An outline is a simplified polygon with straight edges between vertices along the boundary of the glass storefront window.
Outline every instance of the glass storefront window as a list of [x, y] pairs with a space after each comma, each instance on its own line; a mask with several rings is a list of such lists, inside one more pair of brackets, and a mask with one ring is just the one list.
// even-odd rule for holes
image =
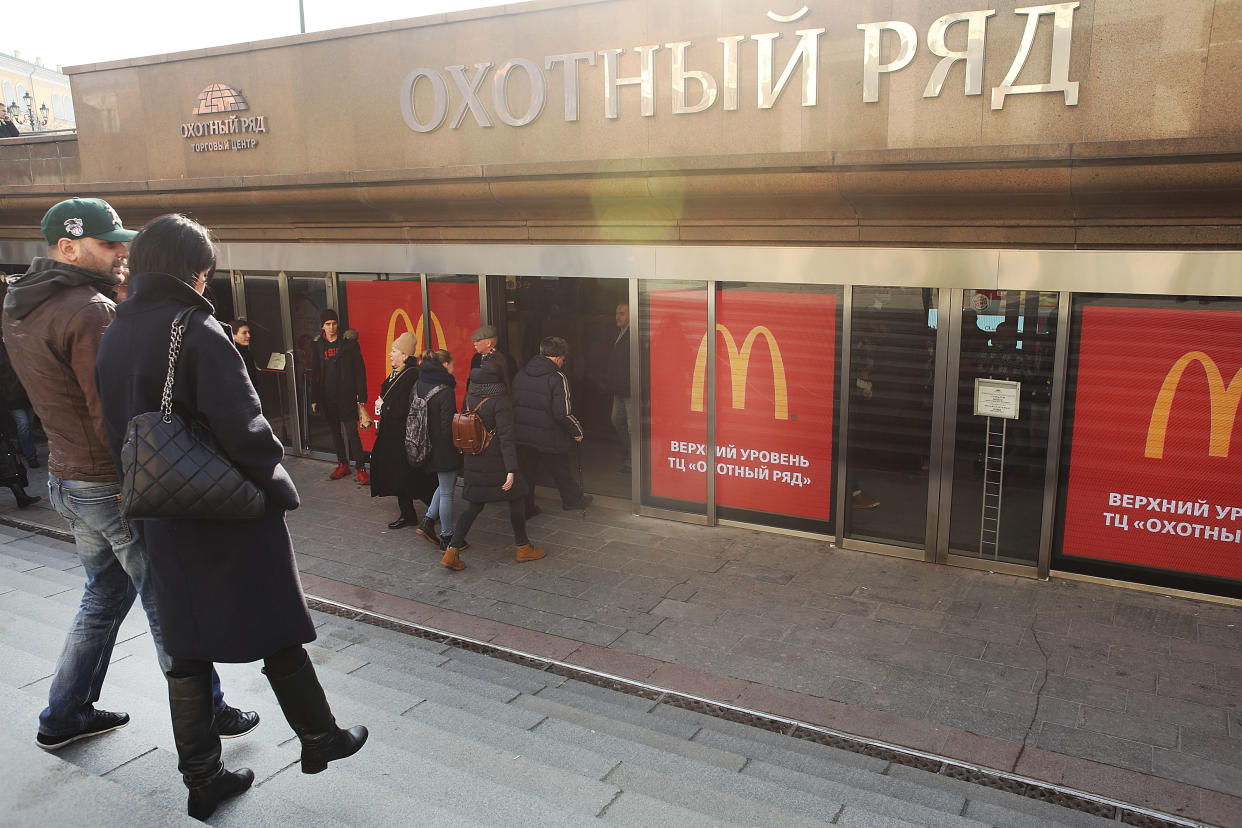
[[705, 405], [695, 400], [695, 365], [707, 336], [707, 282], [640, 281], [639, 327], [641, 375], [637, 412], [629, 402], [637, 399], [633, 394], [626, 403], [631, 431], [635, 412], [641, 425], [642, 478], [641, 495], [643, 504], [693, 514], [706, 515], [707, 475], [706, 443], [708, 418]]
[[936, 290], [923, 288], [856, 286], [851, 291], [850, 363], [848, 381], [844, 537], [918, 549], [926, 546], [928, 490], [933, 421], [937, 317]]
[[1058, 293], [1052, 292], [986, 290], [965, 290], [961, 321], [960, 358], [949, 545], [950, 554], [1028, 565], [1037, 564], [1043, 508], [1056, 331]]
[[293, 418], [295, 402], [287, 374], [294, 369], [288, 358], [293, 346], [287, 340], [282, 314], [278, 274], [247, 273], [243, 277], [244, 293], [247, 317], [251, 324], [251, 353], [259, 370], [256, 388], [264, 415], [283, 444], [291, 447], [296, 445]]
[[836, 391], [838, 361], [840, 289], [835, 287], [728, 283], [717, 288], [715, 348], [707, 348], [706, 339], [699, 345], [691, 378], [691, 410], [698, 412], [705, 410], [705, 365], [709, 353], [716, 359], [716, 499], [718, 517], [829, 534], [832, 529]]
[[1242, 442], [1237, 437], [1238, 406], [1242, 393], [1242, 302], [1234, 298], [1104, 296], [1074, 296], [1064, 423], [1058, 529], [1053, 558], [1054, 568], [1242, 598]]

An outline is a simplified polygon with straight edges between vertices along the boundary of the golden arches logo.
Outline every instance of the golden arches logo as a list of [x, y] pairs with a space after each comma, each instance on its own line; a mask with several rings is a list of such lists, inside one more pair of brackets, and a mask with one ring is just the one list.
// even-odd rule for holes
[[[766, 326], [755, 326], [747, 334], [740, 349], [727, 327], [718, 323], [715, 330], [722, 335], [729, 355], [732, 404], [733, 409], [744, 409], [746, 398], [746, 379], [755, 342], [760, 335], [765, 339], [770, 353], [774, 385], [774, 419], [788, 420], [788, 394], [785, 370], [781, 353], [775, 337]], [[704, 411], [705, 382], [708, 353], [708, 337], [705, 333], [698, 349], [691, 384], [691, 411]]]
[[1163, 457], [1166, 432], [1171, 409], [1178, 385], [1185, 370], [1192, 362], [1197, 362], [1203, 367], [1208, 381], [1211, 419], [1209, 445], [1209, 455], [1215, 457], [1228, 457], [1232, 434], [1240, 399], [1242, 399], [1241, 367], [1227, 386], [1214, 360], [1202, 351], [1190, 351], [1179, 358], [1167, 373], [1153, 407], [1146, 440], [1145, 457], [1159, 459]]
[[[388, 324], [386, 342], [384, 352], [384, 358], [386, 362], [394, 341], [400, 335], [396, 329], [398, 320], [403, 320], [405, 331], [413, 334], [420, 350], [423, 346], [424, 326], [425, 315], [420, 317], [418, 324], [414, 325], [409, 315], [404, 309], [399, 308], [393, 311]], [[440, 349], [447, 349], [447, 343], [443, 328], [436, 314], [432, 311], [431, 316], [433, 334], [432, 339], [433, 347]]]

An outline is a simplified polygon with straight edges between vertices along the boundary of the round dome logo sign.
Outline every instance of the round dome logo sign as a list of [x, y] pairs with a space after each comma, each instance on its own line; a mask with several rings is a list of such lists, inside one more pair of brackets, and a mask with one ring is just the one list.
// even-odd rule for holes
[[241, 91], [222, 83], [212, 83], [201, 91], [191, 112], [192, 115], [210, 117], [181, 124], [180, 129], [182, 137], [193, 142], [191, 146], [194, 152], [205, 152], [254, 149], [259, 139], [250, 136], [268, 133], [264, 115], [240, 116], [234, 113], [249, 111], [249, 106]]

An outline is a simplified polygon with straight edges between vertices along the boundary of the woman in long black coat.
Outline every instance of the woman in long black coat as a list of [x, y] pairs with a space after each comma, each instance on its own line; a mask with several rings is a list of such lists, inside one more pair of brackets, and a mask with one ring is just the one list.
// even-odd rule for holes
[[[458, 471], [462, 465], [462, 455], [453, 442], [452, 431], [452, 420], [457, 411], [455, 390], [456, 380], [452, 373], [453, 359], [446, 349], [424, 351], [422, 355], [415, 392], [426, 401], [429, 451], [421, 467], [435, 477], [437, 485], [418, 533], [444, 551], [451, 543], [453, 532], [453, 496]], [[459, 551], [469, 545], [463, 540]], [[438, 535], [435, 526], [438, 519], [440, 525]]]
[[516, 558], [519, 563], [540, 559], [546, 555], [545, 550], [534, 547], [526, 535], [525, 500], [527, 485], [520, 476], [514, 434], [514, 417], [512, 400], [505, 381], [504, 369], [499, 360], [499, 352], [494, 351], [483, 356], [480, 365], [471, 369], [464, 404], [464, 410], [477, 410], [486, 428], [493, 436], [485, 450], [479, 455], [463, 455], [465, 485], [464, 496], [469, 505], [457, 521], [452, 538], [441, 560], [442, 565], [453, 570], [466, 568], [460, 557], [469, 528], [488, 502], [507, 502], [516, 546]]
[[411, 394], [418, 376], [417, 343], [413, 335], [407, 332], [394, 340], [390, 354], [392, 371], [382, 384], [376, 408], [378, 419], [376, 441], [371, 452], [370, 484], [372, 497], [396, 496], [400, 510], [399, 517], [387, 525], [389, 529], [398, 529], [419, 522], [414, 503], [415, 498], [429, 504], [436, 487], [435, 478], [424, 469], [411, 466], [407, 460], [404, 439], [406, 421], [410, 406]]
[[354, 754], [368, 737], [364, 727], [341, 730], [336, 723], [303, 644], [316, 638], [301, 587], [284, 513], [299, 506], [299, 495], [281, 462], [284, 450], [260, 412], [258, 398], [230, 336], [212, 316], [212, 306], [201, 294], [215, 267], [215, 248], [206, 229], [182, 215], [164, 215], [145, 226], [131, 244], [130, 259], [134, 273], [129, 295], [101, 340], [96, 372], [106, 436], [118, 469], [127, 424], [134, 415], [158, 409], [168, 367], [170, 328], [174, 317], [185, 308], [201, 309], [187, 320], [175, 373], [174, 407], [211, 428], [223, 452], [265, 493], [267, 508], [262, 518], [232, 521], [134, 519], [130, 529], [148, 551], [150, 579], [165, 647], [173, 662], [167, 676], [173, 731], [183, 780], [189, 790], [188, 813], [197, 819], [206, 819], [221, 801], [245, 791], [254, 780], [249, 768], [230, 773], [222, 767], [219, 737], [213, 732], [212, 663], [264, 660], [264, 672], [288, 721], [301, 740], [303, 773], [318, 773], [330, 761]]

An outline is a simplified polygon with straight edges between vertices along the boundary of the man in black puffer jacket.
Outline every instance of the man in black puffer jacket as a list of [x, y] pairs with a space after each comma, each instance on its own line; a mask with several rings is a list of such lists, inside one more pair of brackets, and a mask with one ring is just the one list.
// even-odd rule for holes
[[530, 485], [526, 500], [528, 518], [538, 513], [533, 496], [533, 486], [540, 469], [546, 469], [560, 492], [564, 511], [585, 509], [593, 498], [585, 495], [570, 471], [569, 453], [575, 442], [582, 442], [584, 432], [573, 412], [568, 380], [561, 370], [568, 355], [568, 344], [564, 338], [548, 337], [541, 341], [539, 355], [534, 356], [513, 380], [515, 427], [519, 464]]

